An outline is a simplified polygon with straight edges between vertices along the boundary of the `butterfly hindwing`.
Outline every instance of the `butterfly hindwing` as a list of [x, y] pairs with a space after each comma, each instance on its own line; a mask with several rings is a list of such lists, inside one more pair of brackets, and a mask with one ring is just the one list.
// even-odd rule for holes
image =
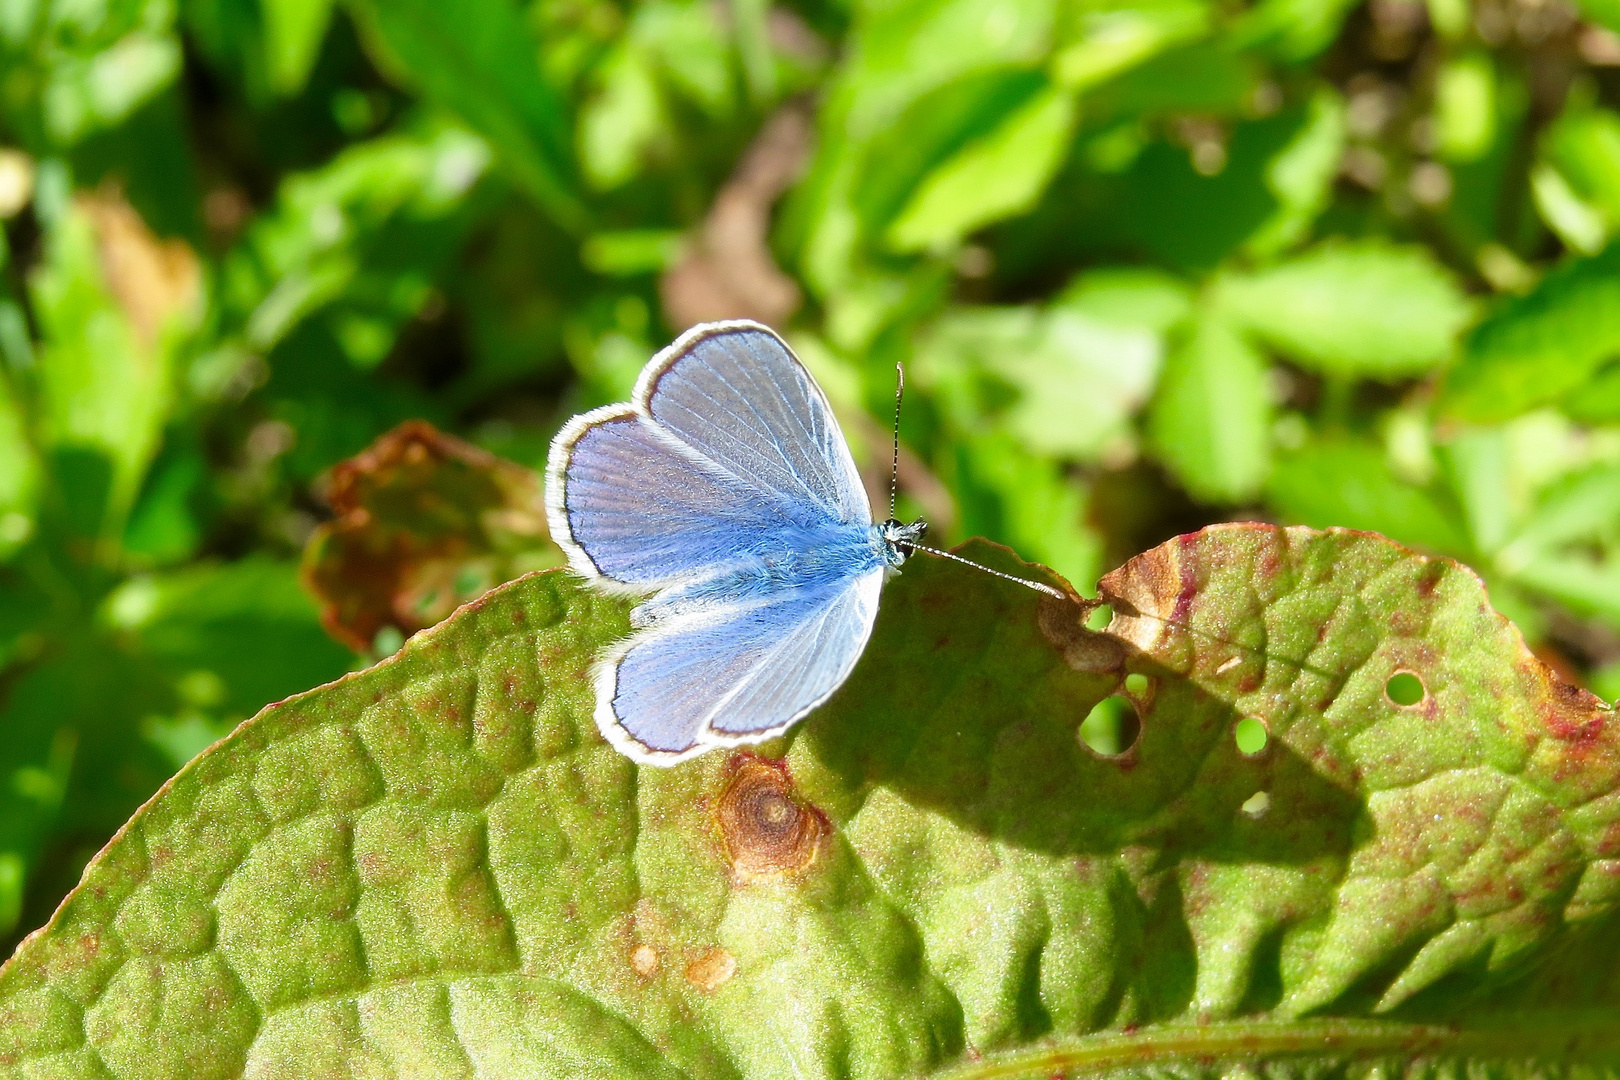
[[779, 734], [822, 702], [843, 682], [863, 651], [874, 623], [882, 577], [880, 570], [806, 594], [786, 596], [746, 608], [671, 621], [633, 637], [603, 661], [597, 676], [597, 723], [611, 742], [635, 758], [668, 765], [712, 746], [754, 742]]

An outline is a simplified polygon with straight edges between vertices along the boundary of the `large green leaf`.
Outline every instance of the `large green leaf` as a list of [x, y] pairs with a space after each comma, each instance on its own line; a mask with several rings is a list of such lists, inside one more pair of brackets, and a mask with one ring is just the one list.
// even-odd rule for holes
[[[918, 561], [889, 586], [876, 635], [850, 683], [791, 739], [760, 754], [717, 752], [679, 769], [637, 769], [593, 731], [588, 670], [597, 648], [626, 630], [625, 603], [585, 591], [562, 572], [537, 574], [489, 594], [376, 668], [272, 707], [181, 772], [104, 850], [55, 918], [0, 971], [0, 1063], [5, 1075], [509, 1077], [1045, 1077], [1080, 1067], [1125, 1076], [1158, 1066], [1201, 1078], [1253, 1066], [1279, 1077], [1417, 1069], [1527, 1077], [1581, 1065], [1620, 1070], [1615, 984], [1619, 749], [1608, 707], [1551, 677], [1465, 569], [1364, 533], [1224, 525], [1164, 544], [1103, 579], [1115, 615], [1108, 635], [1082, 629], [1081, 611], [950, 564]], [[1074, 733], [1095, 702], [1117, 688], [1141, 717], [1141, 737], [1119, 756], [1098, 757]], [[1240, 718], [1269, 728], [1265, 748], [1244, 754], [1233, 734]], [[1389, 681], [1403, 671], [1419, 685], [1412, 701]], [[981, 545], [972, 554], [1015, 570], [1007, 556]]]

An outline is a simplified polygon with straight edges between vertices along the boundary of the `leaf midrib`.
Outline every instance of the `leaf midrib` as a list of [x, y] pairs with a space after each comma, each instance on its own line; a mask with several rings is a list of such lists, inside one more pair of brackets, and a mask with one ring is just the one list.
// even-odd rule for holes
[[1158, 1025], [1131, 1032], [1112, 1032], [1065, 1039], [1037, 1049], [1027, 1048], [991, 1054], [972, 1064], [953, 1066], [934, 1074], [934, 1080], [1017, 1080], [1061, 1074], [1073, 1068], [1099, 1074], [1139, 1065], [1183, 1062], [1201, 1064], [1283, 1057], [1441, 1057], [1557, 1059], [1564, 1063], [1620, 1060], [1620, 1017], [1594, 1011], [1587, 1013], [1519, 1013], [1466, 1027], [1345, 1019], [1289, 1021], [1245, 1020]]

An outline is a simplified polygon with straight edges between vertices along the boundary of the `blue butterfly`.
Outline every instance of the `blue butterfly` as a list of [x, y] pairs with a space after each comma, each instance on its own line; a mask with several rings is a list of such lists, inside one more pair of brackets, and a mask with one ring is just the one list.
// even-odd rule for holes
[[698, 325], [654, 357], [641, 372], [631, 402], [577, 415], [555, 436], [548, 459], [546, 497], [550, 530], [574, 570], [599, 587], [645, 597], [630, 615], [634, 633], [603, 656], [594, 673], [597, 726], [612, 745], [637, 762], [669, 766], [715, 747], [759, 742], [781, 734], [829, 698], [848, 677], [871, 635], [883, 583], [919, 546], [925, 523], [874, 522], [867, 496], [825, 394], [782, 339], [760, 323], [740, 321]]

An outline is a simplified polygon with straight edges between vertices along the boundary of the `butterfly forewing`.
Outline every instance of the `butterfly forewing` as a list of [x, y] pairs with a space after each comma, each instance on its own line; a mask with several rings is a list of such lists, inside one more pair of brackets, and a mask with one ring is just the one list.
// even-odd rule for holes
[[571, 442], [560, 447], [569, 454], [561, 487], [562, 497], [553, 511], [552, 535], [571, 542], [570, 557], [576, 569], [629, 584], [653, 587], [701, 575], [735, 560], [763, 537], [790, 525], [789, 508], [783, 501], [762, 499], [750, 488], [708, 466], [644, 416], [627, 411], [582, 426]]
[[822, 508], [835, 521], [868, 523], [871, 517], [865, 494], [842, 434], [823, 395], [806, 370], [774, 333], [750, 324], [723, 324], [696, 336], [664, 367], [651, 366], [643, 388], [652, 417], [723, 470], [765, 494], [805, 500]]

